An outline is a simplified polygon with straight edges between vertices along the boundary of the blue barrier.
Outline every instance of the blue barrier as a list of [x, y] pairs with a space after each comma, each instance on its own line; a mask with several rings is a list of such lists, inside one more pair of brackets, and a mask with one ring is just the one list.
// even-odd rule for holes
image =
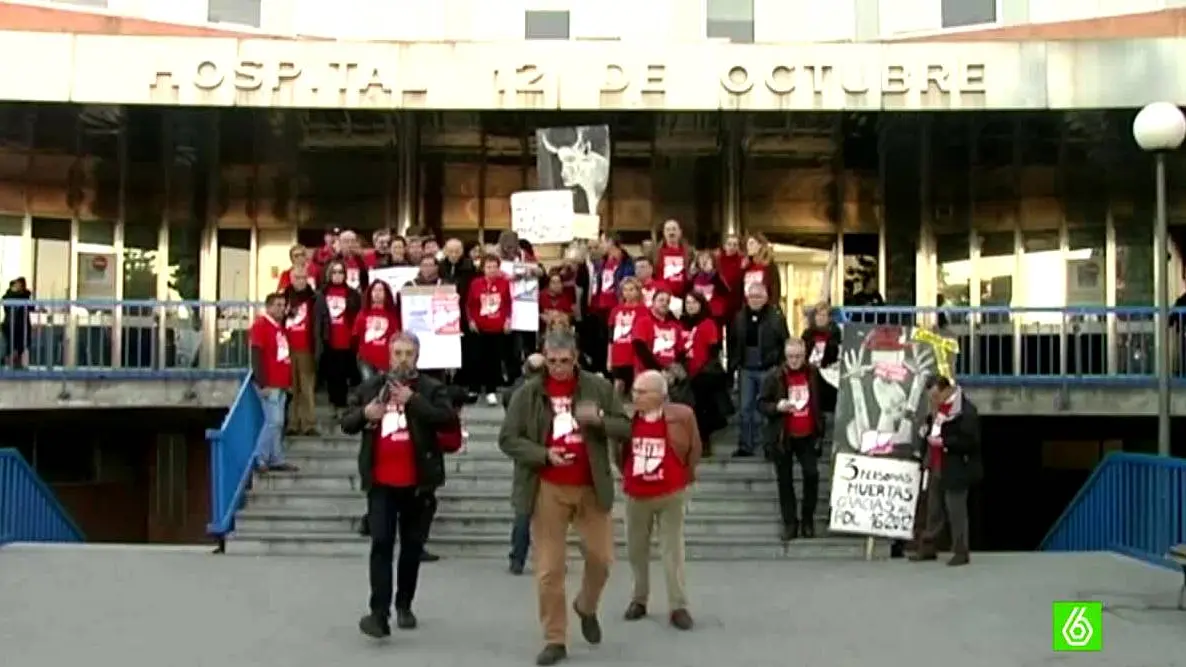
[[243, 382], [219, 429], [210, 429], [205, 433], [210, 445], [211, 459], [210, 477], [211, 481], [211, 518], [206, 530], [209, 534], [220, 539], [224, 537], [233, 530], [235, 514], [241, 504], [253, 471], [253, 462], [256, 439], [263, 425], [263, 406], [249, 374]]
[[1040, 544], [1041, 551], [1112, 551], [1143, 560], [1152, 564], [1176, 570], [1180, 568], [1165, 557], [1170, 547], [1186, 542], [1186, 460], [1142, 454], [1116, 452], [1109, 455], [1099, 464]]
[[[1060, 308], [958, 307], [933, 308], [888, 306], [873, 308], [839, 308], [840, 321], [934, 327], [958, 341], [961, 348], [954, 369], [964, 384], [1056, 384], [1065, 385], [1116, 384], [1132, 386], [1155, 385], [1154, 307], [1099, 307], [1077, 306]], [[1175, 383], [1186, 381], [1186, 326], [1170, 333], [1174, 364], [1171, 370]], [[1173, 309], [1171, 322], [1186, 319], [1186, 309]]]
[[4, 323], [0, 328], [0, 346], [3, 350], [0, 379], [82, 379], [239, 378], [249, 365], [249, 329], [260, 307], [249, 302], [66, 300], [3, 300]]
[[81, 542], [85, 540], [84, 535], [50, 489], [29, 465], [16, 449], [0, 449], [0, 546], [9, 542]]

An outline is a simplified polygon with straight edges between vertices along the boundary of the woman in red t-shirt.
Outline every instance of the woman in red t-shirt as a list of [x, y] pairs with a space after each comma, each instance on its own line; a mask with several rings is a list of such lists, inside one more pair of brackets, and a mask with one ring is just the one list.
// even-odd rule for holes
[[390, 367], [390, 352], [389, 347], [392, 337], [400, 330], [401, 324], [393, 293], [385, 282], [378, 280], [373, 280], [363, 299], [361, 310], [354, 323], [353, 332], [354, 345], [357, 351], [360, 373], [364, 380], [372, 375], [388, 371]]
[[693, 270], [693, 250], [684, 238], [680, 223], [672, 218], [663, 223], [662, 240], [655, 252], [655, 262], [659, 280], [672, 295], [674, 299], [681, 299], [686, 292]]
[[671, 294], [660, 288], [654, 295], [647, 317], [636, 318], [633, 336], [633, 348], [635, 359], [635, 374], [646, 370], [664, 370], [675, 364], [682, 356], [682, 329], [677, 319], [670, 313], [669, 306]]
[[731, 323], [742, 306], [744, 298], [742, 283], [743, 270], [742, 265], [745, 257], [740, 248], [740, 238], [735, 235], [729, 235], [725, 239], [721, 248], [716, 254], [716, 264], [718, 273], [729, 290], [724, 319], [725, 323]]
[[353, 337], [355, 319], [361, 308], [362, 299], [360, 294], [346, 283], [346, 266], [341, 260], [333, 260], [325, 266], [325, 281], [318, 293], [315, 309], [315, 327], [322, 352], [320, 362], [331, 404], [339, 413], [345, 409], [349, 387], [360, 382]]
[[710, 440], [712, 433], [724, 427], [728, 416], [722, 408], [729, 399], [726, 390], [727, 384], [720, 358], [722, 343], [719, 326], [709, 315], [709, 304], [702, 293], [692, 290], [684, 299], [684, 313], [680, 320], [683, 330], [682, 353], [696, 407], [696, 419], [703, 443], [706, 457], [711, 451]]
[[487, 404], [498, 406], [497, 390], [504, 383], [504, 371], [510, 374], [509, 366], [516, 364], [510, 339], [512, 301], [510, 281], [501, 270], [501, 258], [492, 254], [484, 257], [482, 263], [483, 273], [473, 279], [467, 294], [466, 311], [470, 329], [469, 335], [474, 336], [474, 357], [479, 365], [475, 372], [487, 394]]
[[751, 233], [746, 239], [746, 256], [742, 263], [742, 289], [741, 293], [743, 297], [748, 286], [755, 283], [761, 283], [766, 287], [768, 295], [768, 303], [783, 311], [781, 299], [781, 283], [777, 268], [774, 263], [773, 248], [764, 235], [760, 233]]
[[695, 271], [692, 280], [692, 290], [700, 294], [704, 297], [708, 307], [704, 314], [719, 323], [724, 323], [726, 314], [730, 288], [718, 271], [713, 254], [707, 251], [699, 251], [696, 257]]
[[551, 321], [551, 312], [556, 311], [566, 314], [571, 319], [574, 313], [574, 303], [565, 287], [563, 277], [558, 269], [553, 269], [548, 275], [545, 289], [540, 292], [539, 303], [540, 318], [543, 325], [541, 330], [546, 329], [547, 323]]
[[613, 308], [607, 319], [609, 344], [607, 354], [608, 368], [614, 380], [615, 388], [623, 394], [631, 390], [634, 374], [634, 354], [632, 341], [637, 319], [648, 317], [647, 311], [642, 301], [640, 282], [635, 278], [631, 277], [623, 280], [620, 287], [621, 293], [621, 302]]

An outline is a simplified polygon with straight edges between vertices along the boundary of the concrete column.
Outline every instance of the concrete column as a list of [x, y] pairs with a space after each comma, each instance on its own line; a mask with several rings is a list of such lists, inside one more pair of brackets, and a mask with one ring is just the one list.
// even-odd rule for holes
[[722, 225], [723, 237], [743, 234], [741, 216], [741, 182], [743, 166], [743, 149], [744, 131], [743, 120], [738, 113], [722, 115], [722, 162], [720, 195], [722, 203]]
[[854, 17], [854, 40], [859, 42], [878, 41], [881, 35], [880, 16], [880, 0], [853, 0], [855, 6]]
[[419, 200], [419, 178], [418, 147], [419, 131], [418, 120], [413, 112], [405, 112], [400, 118], [398, 140], [396, 146], [396, 157], [398, 176], [397, 228], [399, 235], [406, 235], [409, 229], [418, 226]]

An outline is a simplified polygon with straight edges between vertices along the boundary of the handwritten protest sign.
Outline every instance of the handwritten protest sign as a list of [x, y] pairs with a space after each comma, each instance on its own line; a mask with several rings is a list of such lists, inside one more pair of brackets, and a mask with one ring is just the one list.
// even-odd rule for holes
[[573, 231], [574, 215], [573, 194], [570, 189], [558, 190], [521, 191], [514, 193], [510, 197], [512, 228], [520, 237], [534, 244], [554, 244], [571, 242], [574, 237]]
[[434, 286], [408, 286], [402, 290], [400, 299], [401, 315], [404, 330], [416, 335], [420, 343], [419, 369], [447, 369], [460, 368], [462, 364], [460, 319], [461, 313], [460, 300], [455, 286], [449, 285]]
[[922, 480], [922, 473], [918, 462], [885, 457], [863, 456], [840, 452], [835, 459], [835, 472], [831, 489], [831, 531], [895, 539], [909, 539], [913, 538], [915, 516]]

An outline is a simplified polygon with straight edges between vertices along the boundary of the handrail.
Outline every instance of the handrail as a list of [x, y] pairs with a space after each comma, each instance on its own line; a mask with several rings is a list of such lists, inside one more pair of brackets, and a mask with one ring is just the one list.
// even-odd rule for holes
[[234, 529], [234, 515], [240, 507], [253, 471], [254, 451], [257, 437], [263, 426], [263, 407], [250, 374], [247, 374], [219, 429], [207, 429], [206, 436], [210, 444], [211, 460], [211, 514], [207, 529], [207, 533], [221, 540]]
[[11, 542], [81, 542], [86, 540], [83, 533], [52, 491], [17, 450], [10, 448], [0, 449], [0, 545]]
[[1039, 551], [1113, 551], [1163, 567], [1178, 569], [1177, 565], [1165, 558], [1170, 547], [1186, 542], [1186, 460], [1168, 457], [1116, 451], [1108, 455], [1095, 469], [1042, 541]]

